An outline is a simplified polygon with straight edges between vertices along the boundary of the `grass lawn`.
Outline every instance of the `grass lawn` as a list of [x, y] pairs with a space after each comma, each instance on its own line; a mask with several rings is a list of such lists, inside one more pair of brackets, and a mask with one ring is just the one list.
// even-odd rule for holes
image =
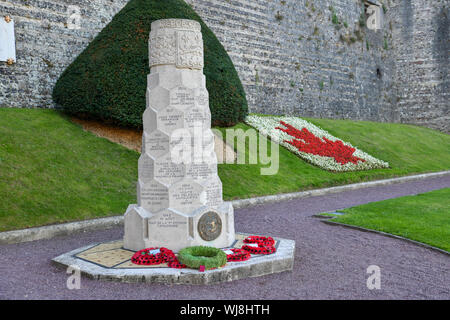
[[450, 188], [439, 190], [412, 196], [408, 196], [377, 202], [367, 204], [338, 211], [346, 214], [337, 216], [332, 221], [353, 225], [397, 235], [431, 245], [445, 250], [450, 252]]
[[23, 109], [0, 109], [0, 231], [92, 218], [101, 217], [123, 213], [128, 203], [135, 201], [138, 153], [84, 131], [77, 125], [51, 110]]
[[[15, 109], [1, 108], [0, 116], [0, 231], [113, 215], [123, 214], [128, 204], [136, 202], [137, 161], [139, 154], [85, 131], [55, 111], [38, 109]], [[424, 128], [406, 125], [337, 120], [307, 119], [332, 134], [351, 143], [377, 158], [388, 161], [392, 168], [358, 172], [334, 173], [325, 171], [306, 163], [284, 148], [280, 148], [280, 167], [277, 175], [269, 176], [260, 176], [260, 169], [264, 165], [237, 165], [227, 164], [219, 165], [219, 174], [222, 181], [225, 200], [304, 190], [418, 173], [450, 170], [450, 135]], [[249, 129], [246, 124], [238, 124], [236, 128]]]

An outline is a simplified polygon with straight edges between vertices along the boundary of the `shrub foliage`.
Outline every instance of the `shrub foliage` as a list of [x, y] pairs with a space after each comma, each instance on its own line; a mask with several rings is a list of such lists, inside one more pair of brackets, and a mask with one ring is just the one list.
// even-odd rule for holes
[[111, 21], [63, 73], [55, 85], [53, 92], [53, 99], [68, 114], [115, 123], [120, 126], [142, 128], [142, 115], [146, 106], [146, 77], [149, 72], [148, 51], [148, 40], [151, 23], [157, 19], [176, 18], [192, 19], [201, 23], [204, 43], [205, 63], [204, 72], [206, 76], [213, 124], [221, 126], [230, 126], [243, 120], [247, 114], [247, 103], [244, 90], [233, 64], [227, 53], [214, 34], [188, 4], [181, 0], [131, 0]]

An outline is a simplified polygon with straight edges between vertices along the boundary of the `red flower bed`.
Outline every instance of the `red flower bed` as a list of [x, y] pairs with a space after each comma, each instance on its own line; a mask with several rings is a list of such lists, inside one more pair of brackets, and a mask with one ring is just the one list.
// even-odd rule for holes
[[334, 158], [334, 160], [342, 165], [350, 162], [355, 164], [359, 161], [365, 162], [365, 160], [352, 155], [356, 149], [343, 144], [341, 140], [332, 141], [324, 137], [320, 138], [311, 133], [308, 129], [304, 128], [299, 130], [283, 121], [279, 123], [287, 128], [275, 127], [293, 137], [294, 139], [290, 141], [285, 140], [285, 142], [290, 144], [297, 148], [299, 151], [315, 155], [330, 157]]

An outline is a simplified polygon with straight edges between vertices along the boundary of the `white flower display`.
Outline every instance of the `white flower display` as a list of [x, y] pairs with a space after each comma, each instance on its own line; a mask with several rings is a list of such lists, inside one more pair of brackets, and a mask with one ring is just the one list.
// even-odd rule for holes
[[[268, 137], [274, 142], [278, 143], [299, 156], [304, 160], [325, 170], [340, 172], [367, 170], [378, 168], [388, 168], [390, 163], [375, 158], [353, 146], [351, 144], [333, 136], [326, 131], [305, 120], [297, 117], [277, 116], [270, 116], [248, 115], [245, 122], [259, 131], [261, 135]], [[315, 154], [300, 151], [298, 148], [285, 141], [291, 141], [297, 139], [276, 127], [285, 127], [279, 122], [282, 121], [294, 127], [298, 130], [305, 128], [311, 133], [322, 140], [325, 138], [333, 142], [339, 140], [346, 146], [350, 147], [355, 149], [353, 156], [365, 161], [349, 162], [342, 164], [336, 161], [334, 157], [323, 156]]]

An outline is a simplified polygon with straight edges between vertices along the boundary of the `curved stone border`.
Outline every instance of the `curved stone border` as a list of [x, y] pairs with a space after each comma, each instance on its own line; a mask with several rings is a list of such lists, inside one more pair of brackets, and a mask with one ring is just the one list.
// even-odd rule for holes
[[241, 208], [254, 206], [262, 204], [273, 203], [306, 197], [311, 196], [319, 196], [336, 193], [364, 188], [402, 183], [430, 178], [435, 178], [450, 175], [450, 170], [439, 172], [416, 175], [387, 179], [345, 185], [327, 188], [310, 190], [301, 192], [289, 193], [245, 199], [232, 201], [233, 207], [236, 208]]
[[58, 236], [63, 236], [72, 234], [76, 232], [86, 232], [110, 228], [117, 226], [123, 225], [123, 216], [115, 216], [67, 223], [65, 223], [19, 230], [9, 231], [0, 233], [0, 244], [9, 244], [32, 241], [38, 240], [49, 239]]
[[[0, 232], [0, 244], [10, 244], [37, 240], [48, 239], [57, 236], [69, 235], [76, 232], [85, 231], [85, 232], [108, 228], [123, 225], [123, 215], [111, 217], [103, 218], [40, 227], [4, 232]], [[431, 173], [388, 179], [346, 185], [300, 192], [266, 196], [246, 199], [242, 199], [231, 201], [235, 209], [285, 201], [311, 196], [317, 196], [336, 193], [363, 188], [401, 183], [430, 178], [435, 178], [450, 175], [450, 170], [439, 172]]]
[[225, 267], [217, 269], [201, 272], [197, 270], [191, 269], [153, 268], [123, 269], [113, 269], [104, 267], [88, 262], [74, 256], [75, 255], [92, 247], [99, 244], [98, 243], [74, 250], [52, 259], [52, 263], [58, 266], [66, 268], [70, 267], [79, 269], [82, 275], [86, 276], [91, 279], [124, 282], [146, 282], [157, 283], [194, 284], [199, 285], [226, 282], [245, 278], [254, 277], [287, 271], [291, 271], [293, 268], [295, 248], [295, 241], [286, 239], [276, 238], [279, 242], [277, 252], [273, 254], [265, 256], [259, 256], [243, 262], [229, 262]]
[[[405, 241], [429, 249], [434, 250], [436, 251], [447, 255], [450, 256], [450, 253], [444, 250], [424, 243], [392, 234], [376, 230], [364, 228], [359, 226], [351, 225], [333, 221], [334, 217], [330, 217], [324, 216], [322, 222], [328, 224], [335, 226], [340, 226], [357, 230], [365, 232], [369, 232], [378, 234], [396, 239]], [[315, 217], [320, 218], [317, 214]]]

